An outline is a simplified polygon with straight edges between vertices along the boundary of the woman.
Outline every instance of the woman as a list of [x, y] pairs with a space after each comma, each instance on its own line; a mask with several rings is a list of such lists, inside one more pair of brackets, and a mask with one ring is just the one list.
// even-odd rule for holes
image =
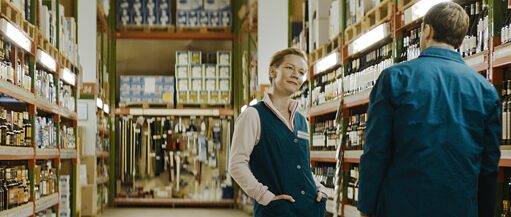
[[326, 195], [322, 185], [316, 183], [312, 175], [310, 165], [309, 136], [307, 122], [305, 118], [297, 112], [298, 102], [290, 98], [292, 94], [299, 90], [306, 77], [307, 71], [307, 56], [301, 51], [293, 48], [289, 48], [278, 52], [271, 58], [269, 73], [271, 85], [271, 91], [265, 95], [263, 100], [240, 114], [236, 123], [230, 153], [229, 172], [234, 179], [248, 195], [257, 201], [254, 207], [254, 217], [324, 217], [325, 211]]

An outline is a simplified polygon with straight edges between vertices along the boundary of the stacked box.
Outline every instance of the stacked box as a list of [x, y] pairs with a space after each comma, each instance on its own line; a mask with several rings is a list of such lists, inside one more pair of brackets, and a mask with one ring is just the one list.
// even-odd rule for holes
[[71, 208], [70, 197], [71, 197], [70, 192], [71, 188], [70, 183], [70, 176], [68, 175], [62, 175], [60, 176], [59, 187], [60, 200], [59, 209], [59, 216], [71, 216], [71, 211], [70, 206]]
[[[228, 51], [221, 51], [211, 54], [202, 54], [201, 52], [193, 51], [176, 51], [176, 65], [175, 69], [176, 81], [177, 102], [183, 104], [201, 104], [205, 103], [212, 104], [230, 104], [231, 86], [231, 53]], [[201, 63], [203, 59], [207, 63]]]
[[117, 15], [118, 13], [117, 19], [117, 23], [118, 23], [122, 26], [129, 25], [127, 24], [132, 24], [133, 21], [130, 19], [132, 18], [131, 14], [131, 10], [132, 6], [131, 7], [131, 2], [127, 0], [121, 0], [117, 1], [117, 9], [118, 7]]
[[230, 27], [232, 22], [231, 1], [229, 0], [177, 0], [176, 11], [176, 25], [182, 27], [195, 27], [199, 26], [206, 27]]
[[117, 21], [120, 26], [134, 25], [141, 26], [170, 26], [172, 21], [171, 16], [171, 0], [121, 0], [117, 1], [117, 10]]
[[173, 104], [174, 98], [174, 76], [121, 76], [120, 81], [120, 103], [166, 103]]

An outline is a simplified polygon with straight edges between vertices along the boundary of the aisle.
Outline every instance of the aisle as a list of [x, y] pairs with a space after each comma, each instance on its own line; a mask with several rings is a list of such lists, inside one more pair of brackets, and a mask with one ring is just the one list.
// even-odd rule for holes
[[162, 216], [183, 217], [196, 217], [200, 216], [217, 217], [247, 217], [251, 216], [239, 210], [235, 209], [219, 209], [197, 208], [109, 208], [99, 217], [137, 217], [141, 216], [150, 217]]

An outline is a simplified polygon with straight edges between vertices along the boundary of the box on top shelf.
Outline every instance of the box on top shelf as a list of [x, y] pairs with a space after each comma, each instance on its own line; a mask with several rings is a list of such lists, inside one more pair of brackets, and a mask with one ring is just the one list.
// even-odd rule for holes
[[231, 4], [230, 0], [204, 0], [204, 10], [207, 11], [230, 11], [231, 9]]
[[231, 52], [229, 51], [218, 51], [217, 54], [217, 64], [222, 65], [231, 65]]
[[172, 103], [174, 94], [174, 76], [120, 76], [120, 92], [121, 102], [135, 102], [168, 103]]
[[175, 70], [175, 76], [178, 78], [186, 78], [190, 76], [190, 74], [191, 74], [189, 69], [189, 65], [177, 65], [176, 63]]
[[176, 0], [176, 10], [179, 11], [194, 11], [202, 10], [203, 8], [203, 0]]
[[189, 51], [189, 59], [190, 57], [189, 63], [192, 64], [201, 64], [202, 62], [202, 52], [200, 51]]
[[131, 24], [132, 22], [131, 17], [132, 19], [131, 12], [131, 2], [127, 0], [118, 0], [117, 3], [117, 15], [118, 13], [117, 19], [117, 23], [123, 26], [126, 25]]
[[176, 64], [179, 65], [188, 65], [190, 63], [189, 58], [189, 51], [176, 51]]
[[203, 68], [204, 76], [206, 78], [216, 78], [217, 76], [217, 68], [215, 64], [202, 64]]
[[191, 76], [193, 78], [202, 78], [203, 76], [203, 66], [198, 64], [196, 65], [192, 65], [190, 66]]
[[170, 25], [172, 20], [171, 17], [171, 4], [170, 0], [156, 0], [158, 4], [157, 9], [157, 15], [158, 21], [157, 23], [161, 25]]
[[228, 65], [219, 65], [217, 66], [218, 70], [217, 68], [218, 77], [221, 78], [230, 78], [231, 76], [231, 67]]
[[147, 22], [146, 18], [145, 10], [146, 0], [132, 0], [132, 2], [131, 7], [132, 5], [131, 12], [131, 21], [133, 21], [129, 24], [141, 25], [146, 23]]

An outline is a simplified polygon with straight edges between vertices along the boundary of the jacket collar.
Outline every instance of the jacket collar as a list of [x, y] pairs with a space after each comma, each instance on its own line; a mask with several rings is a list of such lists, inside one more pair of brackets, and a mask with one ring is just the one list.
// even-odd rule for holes
[[462, 63], [465, 63], [464, 60], [459, 53], [454, 50], [448, 48], [438, 47], [431, 47], [426, 49], [421, 53], [419, 57], [433, 57], [446, 59], [451, 60]]

